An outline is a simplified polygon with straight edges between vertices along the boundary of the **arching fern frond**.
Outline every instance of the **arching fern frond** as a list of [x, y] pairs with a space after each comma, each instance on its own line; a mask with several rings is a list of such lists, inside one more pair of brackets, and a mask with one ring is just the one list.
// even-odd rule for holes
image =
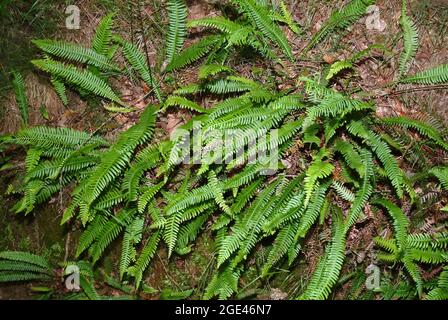
[[167, 5], [169, 22], [168, 29], [166, 44], [166, 59], [168, 64], [172, 62], [174, 58], [178, 53], [182, 49], [187, 32], [186, 22], [187, 16], [187, 7], [184, 0], [168, 0]]

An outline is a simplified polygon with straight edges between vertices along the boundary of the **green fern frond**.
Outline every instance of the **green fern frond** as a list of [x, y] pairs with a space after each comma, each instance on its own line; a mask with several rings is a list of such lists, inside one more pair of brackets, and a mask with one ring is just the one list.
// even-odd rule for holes
[[161, 236], [161, 231], [156, 231], [151, 235], [141, 253], [134, 266], [130, 267], [130, 272], [134, 275], [135, 279], [135, 284], [137, 288], [139, 288], [143, 277], [143, 274], [150, 262], [156, 252]]
[[333, 12], [330, 17], [313, 37], [307, 46], [305, 51], [308, 51], [324, 39], [329, 35], [335, 31], [345, 29], [356, 22], [358, 19], [366, 13], [366, 9], [376, 1], [373, 0], [352, 0], [341, 9]]
[[241, 25], [221, 16], [215, 17], [209, 17], [197, 19], [192, 20], [188, 21], [187, 26], [190, 28], [198, 27], [202, 27], [213, 28], [225, 33], [231, 34], [235, 32], [242, 27]]
[[296, 34], [300, 34], [301, 31], [298, 25], [294, 20], [291, 13], [288, 9], [284, 1], [280, 1], [280, 10], [282, 18], [283, 18], [282, 21], [283, 22]]
[[[122, 209], [118, 214], [104, 224], [104, 225], [99, 231], [97, 236], [92, 244], [89, 249], [89, 253], [92, 258], [92, 262], [95, 263], [100, 259], [104, 251], [118, 236], [129, 223], [131, 223], [132, 219], [136, 212], [136, 210], [132, 209]], [[79, 250], [77, 256], [80, 254]]]
[[332, 64], [329, 69], [325, 79], [328, 81], [341, 72], [342, 70], [351, 69], [353, 68], [353, 64], [351, 62], [344, 60], [340, 60], [342, 61], [338, 61]]
[[234, 71], [230, 68], [226, 66], [217, 64], [207, 64], [201, 66], [198, 73], [198, 78], [201, 79], [206, 79], [210, 77], [214, 76], [220, 73], [227, 72], [232, 72]]
[[145, 56], [137, 46], [127, 41], [122, 42], [124, 56], [131, 66], [133, 68], [137, 71], [145, 83], [154, 91], [156, 96], [159, 101], [162, 101], [162, 97], [159, 84], [154, 77], [151, 70], [150, 66], [148, 66]]
[[232, 212], [230, 208], [226, 203], [225, 199], [224, 198], [224, 190], [222, 189], [222, 185], [219, 181], [216, 175], [213, 171], [210, 171], [208, 177], [209, 184], [214, 194], [214, 199], [217, 204], [224, 212], [230, 216], [232, 216]]
[[426, 299], [431, 300], [448, 300], [448, 266], [445, 266], [443, 270], [439, 276], [437, 284], [437, 287], [430, 291], [426, 297]]
[[82, 63], [86, 63], [90, 65], [95, 66], [99, 68], [104, 71], [119, 71], [118, 67], [117, 67], [105, 56], [91, 49], [83, 47], [77, 44], [67, 43], [59, 41], [46, 39], [40, 40], [33, 40], [32, 42], [38, 47], [45, 52], [53, 56], [66, 60]]
[[391, 152], [389, 147], [381, 138], [381, 137], [374, 132], [365, 128], [362, 122], [358, 121], [352, 121], [347, 127], [350, 133], [356, 136], [363, 138], [367, 144], [371, 147], [383, 165], [386, 171], [387, 175], [396, 191], [399, 198], [403, 198], [403, 190], [404, 180], [403, 173], [398, 164], [396, 159]]
[[152, 106], [148, 106], [143, 113], [139, 122], [125, 132], [121, 133], [116, 143], [105, 153], [101, 157], [101, 161], [94, 171], [85, 183], [85, 190], [82, 197], [81, 212], [81, 218], [84, 225], [91, 217], [89, 211], [91, 205], [100, 195], [103, 190], [119, 175], [120, 175], [128, 164], [137, 146], [147, 141], [153, 134], [155, 123], [155, 115], [156, 109]]
[[429, 85], [433, 84], [446, 83], [448, 82], [448, 64], [443, 64], [431, 69], [420, 72], [410, 76], [405, 77], [399, 80], [401, 82], [399, 83], [421, 84]]
[[32, 265], [38, 266], [48, 271], [48, 270], [52, 270], [52, 269], [50, 265], [46, 259], [38, 255], [32, 254], [27, 252], [17, 251], [4, 251], [0, 252], [0, 259], [2, 259], [6, 260], [26, 263]]
[[178, 54], [182, 48], [186, 37], [187, 31], [186, 22], [188, 10], [184, 0], [168, 0], [167, 4], [168, 14], [169, 23], [166, 44], [166, 59], [168, 64], [172, 62], [174, 57]]
[[52, 60], [47, 59], [45, 60], [33, 60], [32, 63], [38, 68], [68, 82], [77, 86], [82, 89], [104, 98], [111, 100], [123, 106], [126, 106], [106, 82], [94, 74], [87, 71], [81, 71], [72, 65], [68, 65]]
[[173, 106], [177, 106], [181, 108], [184, 108], [201, 113], [207, 113], [208, 111], [209, 110], [205, 109], [196, 103], [184, 97], [180, 96], [170, 95], [166, 100], [164, 104], [164, 108], [162, 109], [166, 109]]
[[307, 206], [315, 189], [317, 183], [319, 179], [325, 178], [331, 175], [335, 167], [329, 162], [325, 162], [317, 158], [309, 167], [306, 172], [306, 176], [304, 180], [305, 184], [304, 185], [304, 189], [306, 193], [304, 204], [305, 208]]
[[166, 67], [165, 71], [168, 72], [178, 69], [180, 69], [200, 59], [215, 48], [223, 43], [224, 39], [221, 35], [212, 35], [203, 38], [182, 51], [177, 55], [175, 57], [170, 64]]
[[131, 263], [131, 262], [135, 261], [136, 255], [136, 251], [134, 246], [140, 242], [142, 237], [142, 233], [144, 224], [144, 219], [140, 218], [137, 218], [126, 227], [122, 243], [122, 249], [119, 267], [120, 279], [122, 279], [124, 275], [127, 271]]
[[280, 28], [272, 22], [272, 21], [269, 17], [269, 12], [267, 8], [263, 7], [258, 4], [253, 0], [247, 0], [243, 1], [239, 0], [233, 0], [232, 2], [239, 6], [243, 12], [247, 15], [252, 24], [260, 30], [263, 34], [265, 36], [282, 49], [285, 55], [292, 61], [294, 60], [291, 48], [285, 36]]
[[68, 99], [66, 93], [66, 88], [64, 83], [55, 77], [52, 77], [51, 79], [51, 83], [52, 83], [55, 90], [55, 91], [61, 100], [65, 107], [66, 106], [68, 105]]
[[394, 229], [398, 247], [400, 249], [404, 249], [407, 244], [407, 236], [409, 224], [408, 218], [404, 214], [401, 209], [390, 201], [384, 199], [380, 199], [375, 201], [374, 203], [383, 207], [387, 209], [393, 220]]
[[431, 169], [430, 169], [429, 173], [433, 175], [439, 179], [443, 188], [446, 190], [448, 190], [448, 167], [435, 167]]
[[448, 145], [440, 135], [437, 129], [429, 124], [420, 121], [405, 117], [392, 117], [390, 118], [383, 118], [384, 123], [388, 125], [395, 125], [410, 129], [414, 129], [418, 131], [422, 135], [426, 136], [431, 139], [435, 142], [440, 146], [446, 150], [448, 150]]
[[109, 47], [112, 37], [112, 31], [115, 13], [110, 13], [103, 18], [99, 23], [95, 31], [95, 34], [92, 41], [92, 49], [96, 52], [102, 55], [107, 56], [109, 51]]
[[400, 57], [399, 64], [399, 79], [408, 71], [411, 60], [415, 57], [419, 44], [419, 37], [417, 27], [415, 23], [407, 15], [407, 11], [406, 7], [407, 1], [403, 0], [403, 4], [402, 15], [400, 19], [400, 23], [403, 33], [403, 51]]
[[41, 127], [28, 128], [20, 131], [14, 138], [14, 142], [20, 145], [32, 146], [43, 150], [50, 149], [57, 149], [59, 148], [69, 150], [74, 150], [86, 144], [101, 146], [107, 146], [108, 144], [102, 137], [92, 136], [90, 134], [68, 128], [59, 128]]
[[345, 241], [346, 229], [342, 220], [341, 211], [334, 216], [334, 234], [332, 238], [331, 244], [327, 247], [325, 255], [321, 259], [305, 291], [298, 299], [313, 300], [322, 300], [327, 298], [330, 294], [333, 287], [339, 279], [339, 275], [342, 268], [345, 256]]
[[29, 107], [28, 100], [26, 95], [26, 91], [24, 79], [20, 72], [14, 71], [13, 74], [13, 79], [12, 83], [15, 95], [16, 101], [18, 106], [22, 121], [24, 127], [28, 127], [29, 115]]

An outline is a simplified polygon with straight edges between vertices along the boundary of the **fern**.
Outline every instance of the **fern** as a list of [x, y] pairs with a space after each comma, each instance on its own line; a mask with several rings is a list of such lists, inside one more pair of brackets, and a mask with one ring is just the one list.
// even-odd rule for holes
[[29, 107], [28, 100], [26, 95], [26, 91], [25, 84], [23, 77], [19, 72], [15, 71], [13, 73], [13, 79], [12, 83], [16, 99], [17, 104], [19, 109], [22, 121], [24, 127], [28, 127], [29, 115]]
[[137, 71], [148, 86], [152, 88], [156, 96], [161, 102], [162, 98], [159, 85], [154, 77], [150, 68], [147, 64], [146, 60], [144, 55], [138, 47], [131, 43], [124, 40], [122, 44], [123, 48], [123, 52], [125, 57], [132, 67]]
[[431, 69], [420, 72], [410, 76], [405, 77], [399, 80], [401, 84], [402, 83], [423, 84], [427, 85], [443, 83], [448, 83], [448, 65], [444, 64]]
[[167, 66], [165, 70], [167, 72], [182, 68], [204, 57], [208, 53], [216, 46], [222, 44], [223, 40], [222, 36], [218, 35], [211, 35], [204, 38], [188, 47], [178, 54], [174, 60], [169, 64]]
[[155, 117], [154, 113], [156, 111], [154, 107], [149, 106], [143, 113], [139, 123], [135, 125], [130, 129], [122, 133], [116, 143], [111, 147], [109, 151], [102, 155], [101, 162], [85, 183], [85, 190], [82, 197], [82, 202], [80, 206], [81, 210], [81, 217], [84, 224], [91, 218], [90, 209], [93, 202], [98, 198], [101, 193], [123, 170], [127, 165], [136, 147], [149, 139], [152, 135], [154, 128]]
[[92, 49], [99, 54], [106, 56], [110, 50], [109, 46], [112, 39], [112, 33], [113, 21], [116, 13], [112, 13], [107, 15], [101, 20], [96, 29], [95, 34], [92, 41]]
[[400, 20], [400, 24], [403, 31], [403, 51], [400, 57], [399, 64], [399, 79], [407, 72], [411, 61], [415, 57], [419, 44], [419, 40], [418, 31], [416, 26], [414, 22], [408, 17], [406, 13], [407, 9], [406, 10], [407, 1], [403, 0], [403, 4], [402, 15]]
[[136, 280], [136, 287], [138, 288], [142, 282], [143, 273], [146, 269], [155, 253], [160, 239], [160, 233], [161, 232], [157, 231], [151, 235], [141, 253], [134, 266], [130, 267], [129, 272], [133, 274]]
[[76, 44], [67, 43], [53, 40], [44, 39], [42, 40], [33, 40], [33, 43], [46, 53], [59, 58], [66, 60], [70, 60], [76, 62], [82, 63], [86, 63], [97, 67], [104, 71], [119, 71], [118, 67], [117, 67], [110, 62], [108, 58], [100, 53], [95, 52], [94, 50], [82, 47]]
[[233, 0], [232, 2], [238, 5], [241, 9], [247, 15], [249, 19], [264, 35], [281, 48], [286, 56], [292, 61], [294, 60], [291, 48], [286, 38], [281, 29], [272, 22], [269, 18], [269, 11], [265, 8], [259, 5], [253, 0], [242, 1], [240, 0]]
[[345, 29], [357, 21], [360, 17], [366, 13], [366, 9], [376, 1], [373, 0], [351, 0], [348, 4], [341, 9], [333, 12], [330, 17], [313, 37], [307, 46], [306, 51], [310, 50], [312, 48], [318, 43], [324, 39], [333, 32], [341, 29]]
[[48, 59], [44, 60], [33, 60], [32, 63], [40, 69], [79, 87], [84, 90], [91, 92], [96, 95], [110, 100], [124, 106], [125, 105], [105, 81], [93, 74], [87, 71], [81, 71], [71, 65], [66, 65], [62, 63]]
[[334, 217], [335, 221], [334, 226], [334, 232], [331, 243], [326, 249], [325, 254], [319, 262], [306, 290], [298, 299], [321, 300], [326, 299], [329, 295], [333, 286], [338, 280], [340, 271], [341, 271], [345, 255], [345, 240], [346, 229], [342, 220], [341, 214], [339, 211]]
[[51, 78], [51, 83], [52, 83], [55, 90], [57, 94], [61, 100], [65, 107], [66, 106], [68, 105], [68, 99], [66, 93], [66, 88], [63, 82], [58, 79], [54, 77]]
[[167, 38], [166, 59], [168, 64], [171, 63], [176, 56], [178, 52], [182, 49], [184, 41], [186, 37], [187, 29], [186, 25], [187, 13], [187, 8], [184, 0], [169, 0], [167, 3], [169, 21]]

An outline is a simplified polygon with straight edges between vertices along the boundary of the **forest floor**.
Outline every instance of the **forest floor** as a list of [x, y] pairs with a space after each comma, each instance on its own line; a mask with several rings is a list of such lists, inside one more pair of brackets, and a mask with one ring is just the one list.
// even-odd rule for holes
[[[12, 18], [0, 17], [0, 84], [0, 134], [16, 132], [20, 127], [20, 116], [7, 80], [12, 69], [18, 69], [26, 74], [27, 95], [30, 103], [30, 123], [69, 127], [92, 132], [100, 128], [100, 132], [111, 137], [131, 126], [138, 118], [138, 112], [111, 116], [96, 103], [82, 100], [75, 94], [70, 94], [68, 107], [64, 107], [54, 92], [48, 79], [34, 71], [29, 61], [39, 55], [29, 40], [40, 38], [53, 38], [85, 44], [90, 42], [100, 19], [108, 12], [117, 11], [116, 29], [126, 38], [133, 34], [134, 42], [141, 44], [145, 39], [150, 60], [156, 72], [163, 67], [164, 32], [167, 22], [162, 3], [156, 0], [127, 1], [115, 0], [85, 0], [77, 2], [81, 10], [81, 29], [69, 31], [65, 26], [65, 1], [19, 1], [11, 6]], [[383, 85], [393, 79], [394, 62], [401, 49], [401, 44], [398, 40], [401, 0], [378, 0], [377, 5], [385, 27], [383, 31], [366, 29], [366, 18], [361, 20], [344, 36], [327, 41], [313, 54], [314, 60], [296, 62], [313, 68], [342, 59], [375, 43], [383, 43], [392, 53], [381, 64], [368, 62], [359, 67], [358, 82], [363, 89], [381, 97], [376, 100], [378, 114], [411, 114], [420, 118], [431, 118], [448, 126], [448, 90], [436, 90], [396, 95]], [[22, 250], [40, 253], [57, 260], [74, 251], [76, 233], [67, 240], [67, 233], [58, 228], [61, 215], [60, 200], [55, 198], [52, 205], [38, 210], [34, 216], [20, 217], [8, 212], [14, 200], [0, 192], [0, 250]], [[205, 232], [189, 258], [175, 257], [167, 264], [165, 249], [159, 251], [145, 281], [156, 291], [144, 298], [157, 298], [166, 287], [176, 291], [192, 288], [204, 288], [212, 271], [211, 245]], [[261, 282], [258, 277], [259, 261], [253, 260], [251, 271], [243, 277], [240, 299], [250, 297], [281, 299], [298, 292], [313, 270], [322, 251], [323, 245], [330, 237], [330, 231], [324, 225], [316, 228], [309, 237], [305, 254], [291, 273], [280, 274], [271, 281]], [[412, 15], [419, 26], [420, 48], [410, 73], [448, 62], [448, 2], [443, 0], [411, 0]], [[347, 257], [343, 272], [353, 279], [364, 274], [365, 267], [373, 260], [372, 237], [388, 231], [382, 218], [368, 219], [355, 227], [349, 236]], [[302, 0], [298, 1], [285, 1], [309, 38], [319, 28], [333, 10], [345, 1]], [[114, 85], [123, 93], [123, 99], [141, 109], [153, 100], [147, 97], [148, 90], [119, 79]], [[192, 0], [188, 2], [189, 19], [215, 15], [222, 8], [219, 0]], [[187, 111], [170, 112], [159, 120], [158, 126], [162, 135], [167, 136], [190, 116]], [[173, 87], [196, 80], [197, 70], [194, 66], [163, 80], [166, 93]], [[0, 299], [27, 298], [28, 286], [0, 286]], [[263, 63], [256, 68], [250, 67], [242, 61], [232, 61], [232, 66], [244, 75], [253, 78], [263, 78]], [[341, 282], [333, 297], [340, 300], [357, 294], [344, 283], [348, 278]], [[281, 75], [274, 75], [282, 86], [294, 86], [298, 66], [290, 65], [287, 77], [293, 81], [282, 81]], [[293, 46], [293, 53], [299, 53], [307, 44], [286, 30], [287, 35]], [[421, 228], [430, 228], [436, 219], [431, 212], [423, 212]], [[104, 270], [110, 269], [118, 253], [115, 247], [104, 261]], [[12, 182], [13, 172], [8, 172], [0, 177], [0, 191]], [[98, 289], [113, 295], [120, 293], [108, 287]], [[196, 40], [194, 35], [187, 39], [186, 45]], [[213, 101], [202, 101], [206, 107]], [[15, 157], [24, 157], [18, 150]]]

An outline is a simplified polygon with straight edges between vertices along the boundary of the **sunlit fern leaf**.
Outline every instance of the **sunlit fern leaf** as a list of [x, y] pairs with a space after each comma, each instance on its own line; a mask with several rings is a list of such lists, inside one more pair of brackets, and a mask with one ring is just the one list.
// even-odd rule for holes
[[314, 123], [317, 118], [322, 117], [328, 117], [332, 118], [338, 116], [342, 118], [347, 114], [355, 111], [372, 109], [374, 107], [369, 103], [354, 99], [350, 99], [341, 95], [336, 97], [330, 97], [323, 100], [321, 102], [319, 105], [311, 107], [307, 110], [307, 115], [304, 121], [303, 128], [304, 130]]
[[125, 232], [122, 243], [122, 250], [120, 260], [119, 270], [120, 274], [120, 279], [122, 279], [124, 275], [127, 271], [130, 265], [136, 258], [136, 250], [134, 246], [138, 244], [141, 240], [144, 223], [144, 219], [139, 217], [138, 217], [126, 227]]
[[341, 9], [333, 12], [328, 20], [324, 23], [320, 29], [313, 37], [310, 41], [306, 48], [306, 52], [307, 51], [314, 47], [318, 43], [320, 42], [333, 32], [336, 31], [347, 28], [353, 24], [361, 17], [366, 13], [366, 9], [376, 1], [373, 0], [352, 0]]
[[17, 251], [3, 251], [1, 252], [0, 253], [0, 259], [25, 263], [32, 265], [34, 265], [44, 269], [48, 271], [52, 269], [51, 266], [47, 260], [41, 256], [33, 254], [27, 252]]
[[242, 271], [241, 267], [234, 268], [228, 265], [226, 267], [214, 274], [205, 291], [203, 298], [207, 300], [217, 296], [222, 300], [226, 299], [230, 297], [237, 291], [239, 278]]
[[121, 133], [116, 143], [112, 145], [110, 149], [101, 156], [101, 161], [89, 178], [85, 182], [85, 190], [82, 197], [81, 214], [81, 219], [84, 224], [91, 219], [89, 210], [93, 202], [99, 197], [102, 192], [113, 180], [119, 176], [128, 165], [136, 147], [145, 142], [152, 136], [155, 124], [155, 113], [156, 109], [152, 106], [148, 106], [143, 113], [139, 122], [126, 131]]
[[352, 204], [346, 218], [345, 227], [346, 232], [356, 223], [360, 216], [363, 212], [365, 206], [368, 202], [373, 190], [372, 182], [371, 181], [374, 174], [373, 169], [373, 165], [372, 154], [364, 149], [361, 153], [361, 157], [364, 167], [363, 180], [362, 184], [360, 188], [355, 195], [355, 199]]
[[400, 57], [399, 62], [399, 79], [408, 71], [410, 63], [415, 56], [418, 49], [419, 43], [419, 37], [417, 27], [415, 23], [407, 15], [407, 0], [403, 0], [402, 15], [400, 19], [400, 23], [403, 33], [403, 51]]
[[217, 46], [219, 46], [223, 43], [224, 39], [221, 35], [211, 35], [203, 38], [197, 42], [191, 45], [176, 55], [172, 62], [166, 67], [165, 71], [168, 72], [178, 69], [182, 68], [200, 59], [215, 48]]
[[212, 190], [213, 190], [214, 196], [215, 201], [220, 208], [227, 214], [232, 217], [232, 212], [230, 208], [227, 204], [224, 198], [224, 191], [222, 187], [222, 184], [218, 179], [216, 175], [213, 171], [210, 171], [208, 177], [209, 184]]
[[136, 209], [122, 209], [118, 214], [105, 223], [99, 231], [97, 236], [92, 244], [89, 249], [89, 253], [92, 258], [92, 262], [95, 263], [100, 259], [104, 251], [118, 236], [128, 224], [132, 222], [132, 219], [136, 212]]
[[162, 96], [159, 85], [152, 72], [150, 66], [148, 66], [147, 61], [144, 55], [139, 48], [135, 45], [131, 43], [126, 41], [122, 41], [123, 51], [124, 56], [131, 66], [131, 67], [137, 71], [143, 80], [154, 92], [157, 98], [160, 102], [162, 100]]
[[279, 178], [262, 191], [257, 197], [249, 208], [247, 209], [243, 219], [238, 221], [232, 228], [233, 232], [224, 238], [219, 248], [217, 262], [218, 267], [230, 258], [230, 256], [243, 246], [246, 252], [251, 247], [253, 239], [252, 238], [260, 231], [264, 222], [265, 215], [267, 214], [266, 210], [263, 210], [271, 199], [279, 182]]
[[284, 53], [291, 61], [294, 60], [291, 48], [282, 30], [270, 19], [269, 14], [269, 10], [266, 8], [257, 4], [254, 0], [233, 0], [232, 2], [239, 6], [244, 13], [246, 13], [249, 19], [257, 29], [261, 31], [263, 35], [270, 39], [271, 41], [282, 49]]
[[299, 223], [299, 227], [297, 231], [296, 238], [304, 238], [313, 225], [317, 220], [324, 205], [326, 196], [327, 190], [330, 184], [328, 182], [321, 185], [317, 186], [311, 199], [309, 206], [304, 211], [305, 207], [299, 206], [300, 211], [304, 212], [298, 217], [300, 218]]
[[345, 256], [345, 251], [346, 235], [345, 226], [343, 222], [342, 214], [339, 209], [333, 218], [333, 226], [334, 230], [331, 242], [326, 248], [325, 255], [321, 258], [311, 279], [304, 293], [298, 299], [311, 300], [325, 300], [330, 294], [333, 287], [339, 279], [339, 275], [342, 268]]
[[407, 243], [407, 238], [409, 223], [408, 218], [404, 214], [400, 208], [388, 200], [381, 199], [376, 201], [373, 203], [383, 207], [387, 209], [393, 221], [395, 238], [396, 238], [399, 249], [404, 249]]
[[435, 167], [431, 169], [430, 169], [429, 173], [433, 175], [439, 179], [443, 188], [446, 190], [448, 190], [448, 167]]
[[164, 108], [162, 109], [166, 109], [173, 106], [178, 106], [178, 107], [187, 109], [201, 113], [204, 113], [209, 112], [205, 109], [196, 103], [184, 97], [180, 96], [170, 95], [166, 100], [164, 104]]
[[[395, 239], [385, 239], [381, 237], [376, 237], [372, 240], [374, 240], [375, 244], [388, 252], [393, 254], [395, 255], [399, 252], [398, 249]], [[396, 259], [396, 255], [395, 258], [393, 259]]]
[[429, 300], [448, 300], [448, 266], [445, 266], [443, 270], [440, 274], [437, 281], [437, 287], [433, 289], [427, 294], [426, 299]]
[[187, 25], [189, 28], [200, 27], [204, 27], [213, 28], [225, 33], [229, 34], [235, 32], [243, 26], [235, 22], [220, 16], [216, 17], [207, 17], [188, 21]]
[[14, 138], [14, 142], [18, 144], [32, 146], [35, 148], [39, 148], [43, 150], [50, 149], [56, 149], [58, 148], [72, 150], [79, 148], [82, 144], [89, 144], [101, 146], [107, 146], [108, 144], [103, 138], [91, 135], [82, 131], [78, 131], [68, 128], [59, 128], [43, 127], [37, 126], [39, 127], [28, 128], [20, 131]]
[[45, 52], [59, 58], [66, 60], [70, 60], [76, 62], [82, 63], [86, 63], [99, 68], [104, 71], [119, 71], [118, 67], [113, 64], [107, 57], [88, 48], [83, 47], [77, 44], [69, 43], [53, 40], [45, 39], [40, 40], [33, 40], [33, 43]]
[[343, 199], [347, 201], [352, 202], [355, 200], [355, 196], [352, 191], [345, 186], [342, 182], [338, 181], [333, 181], [332, 186], [333, 188], [339, 196]]
[[29, 107], [28, 100], [26, 95], [26, 91], [24, 79], [21, 73], [17, 72], [18, 71], [13, 71], [13, 79], [12, 83], [15, 95], [16, 101], [18, 106], [22, 121], [24, 127], [28, 127], [29, 115]]
[[448, 232], [441, 232], [432, 234], [421, 233], [409, 234], [407, 239], [407, 243], [409, 247], [420, 249], [443, 249], [448, 248]]
[[202, 213], [206, 211], [215, 206], [214, 202], [203, 202], [203, 203], [191, 206], [187, 210], [183, 211], [174, 212], [167, 216], [165, 222], [163, 226], [164, 228], [163, 238], [168, 247], [168, 253], [170, 257], [176, 245], [180, 230], [181, 224], [196, 217]]
[[135, 160], [131, 166], [124, 175], [122, 182], [122, 189], [125, 196], [129, 201], [136, 201], [138, 197], [140, 182], [145, 172], [157, 166], [157, 165], [161, 159], [161, 156], [157, 145], [150, 145], [142, 150], [135, 156]]
[[295, 243], [295, 236], [297, 232], [299, 224], [297, 223], [290, 224], [283, 227], [278, 233], [270, 251], [266, 262], [262, 270], [262, 276], [266, 276], [269, 272], [272, 267], [283, 257], [287, 254], [290, 249]]
[[304, 202], [305, 208], [308, 204], [319, 180], [327, 177], [331, 175], [334, 169], [334, 167], [331, 163], [323, 161], [317, 158], [308, 168], [306, 172], [306, 176], [304, 180], [304, 187], [306, 194]]
[[186, 4], [184, 0], [168, 0], [167, 4], [169, 24], [168, 29], [166, 44], [166, 59], [168, 64], [172, 62], [174, 57], [179, 53], [183, 46], [186, 37], [187, 31], [186, 22], [188, 10]]
[[208, 64], [201, 66], [198, 73], [198, 78], [201, 79], [206, 79], [210, 77], [214, 76], [220, 73], [227, 72], [233, 72], [233, 70], [227, 66], [215, 64]]
[[180, 228], [178, 237], [175, 249], [176, 253], [181, 254], [179, 255], [184, 255], [190, 252], [191, 250], [189, 243], [195, 240], [198, 236], [205, 223], [210, 216], [211, 210], [195, 218]]
[[138, 289], [141, 284], [143, 278], [143, 274], [156, 252], [160, 239], [161, 232], [156, 230], [149, 238], [147, 242], [142, 250], [140, 255], [135, 263], [135, 265], [129, 268], [129, 273], [133, 274], [135, 278], [135, 284]]
[[368, 145], [372, 148], [376, 155], [384, 166], [388, 177], [396, 191], [399, 198], [403, 197], [404, 174], [402, 170], [401, 170], [395, 157], [392, 153], [388, 145], [382, 139], [379, 135], [372, 131], [368, 129], [366, 129], [363, 123], [359, 121], [352, 121], [347, 127], [348, 131], [354, 135], [363, 138]]
[[163, 186], [166, 182], [162, 181], [157, 184], [142, 189], [142, 193], [141, 194], [138, 198], [138, 212], [143, 213], [147, 206], [149, 202], [150, 202]]
[[400, 79], [400, 83], [421, 84], [429, 85], [433, 84], [448, 83], [448, 64], [443, 64], [428, 70], [423, 71]]
[[431, 139], [435, 142], [440, 146], [446, 150], [448, 150], [448, 145], [441, 136], [437, 129], [430, 125], [421, 121], [416, 120], [409, 118], [400, 116], [400, 117], [383, 118], [384, 123], [390, 125], [395, 125], [400, 126], [405, 128], [417, 130], [420, 134], [426, 136]]
[[326, 80], [330, 80], [342, 71], [348, 69], [352, 69], [353, 67], [352, 63], [348, 61], [344, 60], [343, 60], [335, 62], [331, 65], [328, 72], [326, 76]]
[[112, 30], [115, 14], [116, 13], [111, 13], [102, 18], [95, 31], [95, 34], [92, 41], [92, 49], [96, 52], [105, 56], [107, 56], [110, 50], [109, 46], [112, 38]]
[[418, 293], [420, 297], [421, 297], [423, 290], [423, 281], [420, 269], [418, 265], [409, 257], [405, 256], [402, 260], [403, 263], [405, 268], [411, 276], [415, 283], [416, 284]]
[[102, 79], [86, 70], [80, 71], [77, 67], [48, 59], [44, 60], [33, 60], [32, 63], [40, 69], [68, 82], [77, 86], [82, 89], [115, 102], [121, 105], [125, 106], [125, 105], [107, 83]]
[[30, 147], [28, 150], [25, 160], [25, 164], [26, 170], [28, 173], [36, 167], [39, 163], [40, 162], [43, 151], [39, 148], [36, 148]]
[[52, 83], [55, 90], [55, 91], [61, 100], [65, 107], [66, 106], [68, 105], [68, 99], [66, 93], [66, 88], [64, 83], [57, 78], [55, 77], [51, 77], [51, 83]]
[[281, 15], [283, 19], [281, 21], [285, 23], [295, 34], [300, 34], [301, 31], [298, 25], [294, 20], [291, 13], [288, 9], [284, 1], [280, 1], [280, 9]]

